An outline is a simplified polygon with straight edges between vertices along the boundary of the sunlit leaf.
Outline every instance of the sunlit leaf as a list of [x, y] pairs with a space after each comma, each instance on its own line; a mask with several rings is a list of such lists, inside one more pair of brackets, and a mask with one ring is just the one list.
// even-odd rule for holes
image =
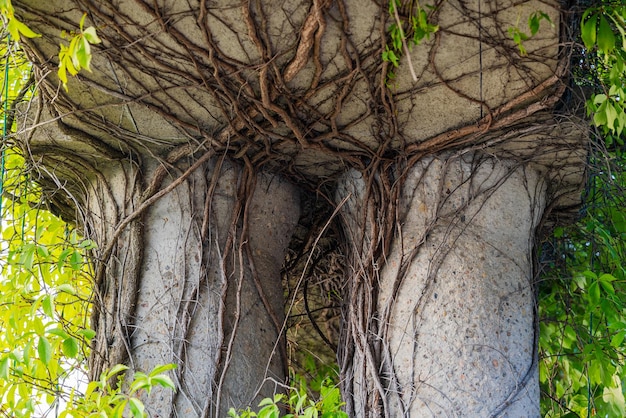
[[63, 292], [67, 293], [71, 295], [75, 295], [78, 293], [77, 292], [74, 286], [68, 283], [63, 283], [57, 287], [57, 289], [59, 292]]
[[52, 357], [52, 347], [50, 343], [46, 338], [42, 336], [39, 340], [37, 351], [38, 351], [39, 358], [45, 365], [49, 364]]
[[88, 329], [81, 329], [83, 330], [79, 330], [78, 333], [83, 336], [87, 339], [90, 340], [95, 337], [96, 333], [94, 330]]
[[8, 356], [4, 356], [0, 361], [0, 378], [3, 379], [7, 379], [9, 376], [9, 370], [10, 360]]
[[92, 26], [89, 27], [83, 31], [83, 34], [85, 38], [89, 43], [94, 44], [98, 44], [102, 42], [98, 36], [96, 32], [96, 29]]
[[586, 18], [587, 12], [583, 17], [583, 23], [581, 27], [581, 36], [586, 48], [590, 50], [595, 46], [596, 40], [596, 32], [597, 18], [595, 15], [591, 15], [589, 18]]
[[57, 328], [59, 327], [55, 328], [48, 329], [46, 333], [48, 334], [57, 336], [63, 339], [69, 338], [69, 334], [64, 330], [61, 328]]
[[139, 399], [135, 398], [130, 398], [129, 401], [129, 406], [134, 418], [142, 418], [144, 415], [144, 410], [145, 408], [143, 404]]
[[80, 348], [78, 341], [75, 338], [71, 337], [64, 340], [63, 339], [62, 346], [62, 350], [64, 354], [65, 355], [70, 358], [75, 358], [79, 352]]
[[153, 383], [154, 383], [166, 388], [175, 389], [175, 385], [171, 378], [169, 376], [165, 375], [157, 375], [153, 377], [152, 378]]
[[45, 295], [42, 300], [42, 308], [45, 314], [49, 317], [54, 317], [54, 304], [53, 295]]
[[589, 297], [589, 301], [592, 306], [596, 306], [599, 304], [601, 295], [599, 286], [598, 281], [593, 281], [588, 287], [587, 289]]
[[626, 335], [626, 331], [621, 331], [612, 337], [610, 344], [613, 347], [620, 347], [623, 342]]
[[603, 14], [600, 18], [600, 24], [598, 28], [597, 39], [598, 48], [607, 55], [615, 48], [616, 38], [610, 25], [608, 21]]

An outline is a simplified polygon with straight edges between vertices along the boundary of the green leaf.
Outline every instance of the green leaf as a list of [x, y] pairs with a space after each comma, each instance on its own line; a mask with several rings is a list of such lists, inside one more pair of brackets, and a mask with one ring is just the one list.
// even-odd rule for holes
[[10, 363], [10, 357], [6, 356], [0, 360], [0, 378], [5, 380], [8, 379], [9, 375]]
[[531, 35], [535, 35], [538, 31], [540, 26], [539, 14], [533, 13], [529, 18], [528, 24], [531, 32]]
[[610, 295], [615, 295], [615, 290], [613, 286], [610, 282], [603, 281], [599, 281], [600, 284], [606, 293]]
[[69, 338], [69, 334], [64, 330], [62, 328], [56, 327], [58, 328], [52, 328], [46, 331], [47, 334], [54, 335], [59, 337], [62, 339], [64, 339]]
[[69, 263], [72, 269], [72, 270], [77, 271], [81, 269], [83, 265], [83, 258], [79, 251], [75, 251], [71, 254], [70, 258]]
[[78, 62], [77, 68], [83, 68], [88, 71], [91, 71], [90, 64], [92, 57], [90, 44], [85, 37], [79, 37], [76, 46], [73, 56], [76, 62]]
[[87, 15], [87, 13], [83, 13], [83, 15], [79, 23], [79, 28], [81, 32], [83, 31], [84, 23], [86, 19]]
[[134, 373], [134, 379], [130, 387], [130, 393], [132, 394], [136, 392], [141, 390], [145, 390], [150, 393], [152, 385], [150, 380], [146, 374], [139, 372]]
[[94, 330], [90, 329], [87, 328], [87, 329], [80, 330], [79, 329], [78, 334], [84, 336], [87, 340], [91, 340], [92, 339], [95, 337], [96, 333]]
[[593, 280], [597, 280], [597, 274], [590, 270], [586, 270], [582, 272], [583, 276], [589, 279]]
[[157, 384], [158, 384], [163, 387], [171, 389], [175, 389], [175, 385], [174, 383], [169, 376], [165, 375], [157, 375], [153, 377], [152, 376], [152, 381]]
[[600, 24], [598, 28], [597, 41], [598, 47], [604, 54], [608, 54], [612, 52], [615, 47], [616, 39], [612, 29], [608, 21], [603, 14], [600, 18]]
[[83, 34], [85, 38], [89, 43], [94, 44], [98, 44], [102, 42], [100, 38], [98, 36], [96, 32], [96, 29], [92, 26], [89, 27], [83, 31]]
[[593, 99], [593, 103], [597, 105], [600, 104], [604, 103], [607, 99], [607, 95], [603, 94], [596, 94]]
[[169, 364], [162, 365], [158, 365], [153, 368], [149, 375], [152, 377], [162, 373], [166, 371], [172, 370], [177, 368], [177, 365], [173, 363], [167, 363]]
[[594, 122], [595, 126], [603, 126], [607, 125], [606, 103], [607, 102], [605, 102], [600, 110], [599, 108], [594, 115]]
[[581, 36], [586, 48], [590, 50], [595, 46], [596, 40], [596, 34], [597, 16], [593, 15], [587, 19], [586, 18], [587, 12], [583, 16], [583, 23], [581, 27]]
[[606, 112], [606, 126], [610, 129], [612, 130], [614, 128], [616, 119], [617, 119], [617, 112], [612, 103], [608, 102], [607, 101]]
[[28, 38], [37, 38], [41, 36], [41, 35], [35, 32], [30, 28], [21, 22], [15, 19], [12, 19], [16, 21], [17, 27], [20, 32], [21, 35], [23, 35]]
[[37, 245], [36, 249], [37, 251], [37, 255], [41, 258], [45, 260], [49, 259], [50, 255], [50, 254], [46, 246], [44, 245]]
[[80, 346], [78, 342], [74, 337], [71, 337], [64, 340], [63, 339], [62, 348], [63, 354], [70, 358], [76, 358], [79, 352], [80, 348]]
[[50, 343], [44, 336], [40, 337], [37, 349], [39, 358], [45, 365], [49, 365], [52, 355], [52, 347]]
[[41, 36], [33, 31], [26, 25], [18, 20], [14, 17], [11, 17], [8, 22], [7, 29], [13, 38], [20, 41], [20, 35], [24, 36], [28, 38], [33, 38]]
[[[60, 254], [57, 261], [57, 268], [61, 271], [62, 271], [65, 264], [65, 262], [68, 256], [72, 253], [73, 249], [71, 248], [65, 248]], [[65, 73], [65, 79], [60, 81], [62, 81], [66, 83], [67, 81], [67, 76]]]
[[55, 289], [59, 292], [62, 292], [67, 293], [71, 295], [76, 295], [77, 293], [75, 287], [68, 283], [64, 283], [60, 285]]
[[626, 336], [626, 331], [621, 331], [614, 335], [611, 340], [610, 345], [613, 347], [620, 347], [623, 341]]
[[[258, 406], [261, 407], [269, 405], [273, 405], [275, 401], [275, 398], [274, 400], [271, 398], [264, 398], [259, 402]], [[282, 395], [280, 395], [281, 397], [282, 400]]]
[[120, 372], [128, 370], [128, 366], [121, 364], [117, 364], [109, 371], [105, 373], [103, 373], [105, 380], [108, 380]]
[[105, 413], [103, 418], [124, 418], [124, 417], [123, 413], [125, 408], [128, 403], [128, 400], [124, 399], [117, 404], [111, 413], [111, 417], [107, 417]]
[[129, 401], [129, 405], [134, 418], [142, 418], [144, 415], [144, 409], [145, 409], [144, 405], [139, 399], [135, 398], [130, 398]]
[[53, 318], [54, 318], [54, 304], [53, 295], [45, 295], [42, 300], [42, 308], [44, 312], [48, 317]]
[[97, 246], [95, 242], [91, 240], [87, 239], [82, 241], [81, 242], [78, 246], [79, 248], [87, 250], [91, 250], [97, 248]]
[[600, 288], [598, 282], [599, 281], [593, 281], [589, 286], [587, 290], [588, 291], [589, 301], [591, 306], [596, 306], [599, 304], [601, 295], [600, 292]]
[[34, 256], [36, 249], [36, 245], [33, 243], [28, 243], [23, 246], [21, 251], [20, 264], [24, 266], [28, 270], [32, 270], [34, 262]]
[[603, 390], [602, 398], [605, 402], [611, 406], [615, 414], [619, 414], [619, 416], [624, 416], [626, 409], [626, 403], [622, 389], [618, 381], [614, 387], [605, 387]]

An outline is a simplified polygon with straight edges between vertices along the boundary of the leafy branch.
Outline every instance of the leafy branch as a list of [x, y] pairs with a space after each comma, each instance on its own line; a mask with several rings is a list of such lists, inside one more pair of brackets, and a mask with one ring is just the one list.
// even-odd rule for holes
[[508, 29], [509, 34], [519, 49], [521, 56], [527, 56], [527, 51], [523, 43], [537, 34], [540, 28], [541, 21], [544, 20], [548, 22], [554, 28], [554, 24], [549, 16], [545, 12], [537, 11], [529, 15], [528, 23], [528, 27], [530, 31], [530, 35], [527, 34], [519, 28], [519, 20], [517, 25]]
[[[228, 416], [232, 418], [314, 418], [320, 417], [331, 418], [348, 418], [347, 414], [340, 409], [344, 404], [341, 400], [340, 390], [330, 377], [324, 378], [319, 384], [318, 390], [319, 394], [319, 401], [314, 401], [308, 393], [307, 395], [308, 388], [305, 379], [300, 376], [294, 376], [294, 380], [299, 381], [299, 387], [289, 387], [289, 394], [275, 394], [273, 398], [264, 398], [258, 405], [259, 409], [257, 413], [249, 408], [242, 411], [237, 411], [233, 408], [229, 409]], [[281, 415], [281, 409], [287, 409], [288, 413]]]
[[599, 60], [595, 73], [601, 85], [602, 92], [589, 99], [586, 104], [588, 115], [593, 115], [593, 121], [596, 126], [603, 128], [605, 134], [611, 133], [620, 136], [626, 128], [626, 117], [624, 100], [626, 100], [624, 88], [626, 81], [626, 4], [608, 3], [592, 7], [586, 10], [582, 17], [581, 26], [581, 37], [586, 49], [586, 54], [598, 56]]
[[[92, 59], [91, 45], [102, 43], [96, 32], [96, 28], [92, 26], [85, 28], [84, 25], [87, 14], [85, 13], [80, 20], [78, 32], [72, 31], [68, 33], [64, 31], [61, 34], [61, 38], [69, 40], [68, 44], [61, 43], [59, 53], [59, 63], [58, 76], [65, 90], [68, 91], [67, 83], [68, 81], [67, 73], [73, 76], [77, 75], [80, 70], [84, 69], [91, 72], [90, 64]], [[33, 38], [41, 36], [15, 17], [11, 0], [0, 0], [0, 15], [4, 25], [14, 40], [19, 41], [22, 35], [28, 38]]]
[[[137, 396], [144, 391], [148, 394], [157, 386], [172, 390], [176, 388], [170, 377], [164, 373], [177, 367], [173, 364], [168, 364], [155, 367], [149, 374], [138, 372], [134, 373], [132, 382], [126, 394], [122, 389], [124, 385], [122, 372], [129, 370], [127, 366], [119, 364], [102, 373], [99, 380], [90, 382], [84, 396], [79, 396], [76, 400], [72, 395], [69, 408], [59, 414], [59, 418], [74, 417], [80, 417], [95, 418], [99, 417], [116, 418], [122, 418], [126, 416], [125, 411], [129, 410], [133, 418], [142, 418], [147, 416], [143, 402]], [[110, 382], [117, 376], [117, 381], [114, 386]]]
[[19, 41], [20, 39], [20, 35], [30, 38], [39, 37], [40, 35], [31, 30], [29, 27], [17, 19], [14, 14], [14, 10], [12, 5], [11, 0], [0, 0], [0, 13], [4, 25], [14, 40]]
[[74, 77], [82, 68], [91, 72], [90, 64], [92, 59], [91, 44], [98, 44], [102, 42], [97, 35], [96, 30], [92, 25], [84, 29], [84, 22], [87, 15], [84, 14], [79, 25], [79, 32], [62, 33], [62, 38], [70, 40], [68, 44], [60, 44], [59, 61], [58, 78], [62, 81], [64, 89], [68, 91], [67, 82], [67, 71]]
[[[382, 54], [383, 61], [389, 62], [395, 67], [399, 66], [400, 58], [404, 55], [406, 56], [411, 74], [414, 81], [417, 81], [417, 77], [413, 68], [410, 56], [410, 46], [419, 45], [424, 38], [430, 39], [430, 35], [433, 34], [439, 30], [439, 26], [429, 23], [429, 17], [427, 13], [419, 4], [418, 0], [411, 0], [407, 6], [411, 12], [408, 17], [406, 23], [402, 23], [398, 9], [402, 5], [400, 0], [390, 0], [389, 5], [389, 13], [393, 18], [395, 23], [391, 24], [388, 29], [390, 39], [390, 43], [386, 44], [385, 49]], [[388, 74], [388, 79], [392, 79], [396, 76], [391, 70]], [[427, 8], [434, 10], [434, 7], [427, 5]]]

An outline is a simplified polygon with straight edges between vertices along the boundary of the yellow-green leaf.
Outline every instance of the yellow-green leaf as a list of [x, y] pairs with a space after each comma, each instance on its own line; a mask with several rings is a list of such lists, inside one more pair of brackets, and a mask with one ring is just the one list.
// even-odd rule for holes
[[96, 333], [94, 330], [88, 328], [86, 329], [85, 329], [78, 331], [78, 334], [83, 336], [87, 339], [90, 340], [95, 337]]
[[128, 401], [127, 400], [123, 400], [116, 405], [109, 418], [123, 418], [123, 413]]
[[63, 283], [65, 284], [62, 284], [57, 287], [57, 291], [67, 293], [71, 295], [75, 295], [77, 294], [76, 289], [72, 285], [68, 283]]
[[134, 418], [142, 418], [144, 415], [144, 405], [139, 399], [135, 398], [130, 398], [129, 401], [129, 406]]
[[83, 264], [83, 260], [82, 255], [77, 251], [75, 251], [71, 254], [69, 262], [72, 269], [76, 271], [81, 269]]
[[0, 361], [0, 378], [5, 379], [9, 378], [9, 365], [10, 360], [8, 356], [6, 356], [1, 360]]
[[101, 43], [101, 39], [97, 36], [96, 29], [92, 26], [89, 27], [83, 31], [83, 34], [85, 38], [89, 43], [93, 44], [97, 44]]
[[54, 304], [53, 295], [45, 295], [42, 300], [42, 308], [45, 314], [51, 318], [54, 318]]
[[39, 358], [45, 365], [49, 365], [52, 355], [52, 347], [49, 341], [44, 337], [40, 337], [38, 345], [38, 352]]
[[33, 268], [35, 249], [36, 251], [36, 245], [33, 243], [26, 243], [22, 248], [20, 259], [20, 264], [22, 264], [27, 270], [31, 270]]
[[30, 29], [28, 26], [14, 18], [13, 17], [12, 21], [14, 21], [20, 34], [28, 38], [33, 38], [41, 36]]
[[600, 24], [598, 28], [597, 39], [598, 48], [604, 53], [608, 54], [615, 48], [615, 44], [616, 40], [615, 35], [608, 21], [605, 16], [600, 16]]
[[79, 351], [79, 344], [77, 340], [73, 337], [72, 337], [65, 339], [62, 344], [62, 350], [63, 352], [67, 357], [74, 358], [76, 357]]
[[75, 67], [86, 69], [87, 71], [91, 71], [90, 67], [91, 57], [92, 57], [91, 52], [90, 44], [85, 37], [81, 36], [77, 38], [77, 40], [73, 58], [79, 64]]
[[581, 27], [581, 36], [586, 48], [588, 49], [592, 49], [596, 42], [596, 34], [597, 16], [593, 15], [584, 21], [585, 17], [584, 15], [583, 19], [583, 23]]

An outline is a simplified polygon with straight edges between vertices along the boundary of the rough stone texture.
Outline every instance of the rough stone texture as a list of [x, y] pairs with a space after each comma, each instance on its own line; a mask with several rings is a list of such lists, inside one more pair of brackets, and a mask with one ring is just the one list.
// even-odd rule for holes
[[[546, 183], [532, 167], [479, 154], [461, 153], [423, 160], [410, 170], [403, 186], [399, 206], [400, 226], [395, 231], [389, 254], [385, 255], [374, 283], [378, 284], [379, 292], [375, 300], [376, 314], [369, 318], [371, 335], [362, 336], [370, 345], [356, 348], [351, 367], [355, 374], [351, 388], [355, 401], [353, 416], [369, 416], [535, 417], [539, 414], [539, 395], [536, 358], [535, 309], [531, 255], [535, 231], [546, 204]], [[360, 175], [352, 170], [342, 178], [337, 198], [353, 194], [344, 208], [345, 225], [352, 245], [358, 244], [364, 231], [359, 218], [363, 213], [365, 183]], [[365, 350], [371, 350], [381, 358], [382, 370], [372, 370]], [[377, 390], [383, 390], [387, 401], [383, 406], [368, 404]]]
[[[348, 319], [343, 325], [356, 350], [351, 363], [343, 363], [350, 412], [377, 415], [382, 404], [388, 416], [405, 412], [420, 417], [427, 402], [433, 413], [463, 414], [464, 403], [479, 416], [495, 412], [526, 375], [531, 377], [507, 411], [511, 416], [535, 413], [536, 387], [532, 366], [532, 305], [528, 256], [533, 232], [545, 202], [572, 207], [584, 164], [584, 133], [559, 127], [551, 113], [564, 88], [559, 63], [559, 3], [554, 0], [446, 0], [429, 16], [441, 29], [409, 54], [419, 80], [411, 81], [406, 56], [387, 87], [388, 65], [380, 61], [390, 20], [385, 1], [268, 0], [258, 1], [27, 0], [16, 2], [16, 14], [43, 37], [22, 41], [32, 61], [43, 107], [32, 105], [29, 115], [40, 129], [23, 134], [21, 143], [59, 213], [82, 224], [98, 241], [97, 339], [92, 360], [92, 374], [114, 361], [129, 361], [142, 370], [159, 362], [176, 361], [180, 366], [173, 407], [164, 399], [156, 399], [155, 415], [202, 416], [205, 412], [222, 416], [227, 404], [249, 404], [263, 377], [283, 375], [276, 324], [281, 323], [280, 290], [274, 282], [298, 207], [293, 188], [274, 178], [259, 176], [255, 187], [250, 182], [261, 171], [279, 172], [297, 183], [317, 187], [331, 182], [345, 171], [365, 173], [369, 181], [381, 183], [379, 199], [359, 218], [359, 199], [369, 200], [353, 173], [344, 178], [340, 198], [351, 190], [354, 194], [344, 207], [352, 271], [345, 286], [364, 285], [349, 303], [367, 306], [362, 317]], [[60, 87], [56, 75], [61, 30], [74, 30], [86, 10], [88, 25], [95, 25], [103, 42], [93, 48], [92, 70], [70, 79], [68, 92]], [[556, 28], [544, 23], [539, 35], [525, 43], [529, 55], [522, 57], [506, 32], [519, 23], [521, 31], [533, 11], [549, 13]], [[198, 161], [203, 162], [181, 185], [154, 203], [149, 200]], [[468, 155], [494, 155], [480, 160], [470, 180]], [[385, 231], [383, 244], [366, 241], [375, 227]], [[391, 244], [383, 259], [366, 252], [372, 244], [372, 254]], [[479, 390], [493, 395], [490, 401], [478, 401]], [[212, 170], [227, 155], [222, 171]], [[377, 209], [386, 216], [376, 220]]]
[[[280, 269], [288, 242], [299, 215], [299, 192], [281, 177], [264, 174], [260, 175], [251, 195], [246, 243], [231, 234], [243, 226], [238, 207], [239, 189], [243, 180], [240, 165], [214, 160], [193, 174], [189, 180], [153, 204], [131, 231], [139, 231], [122, 235], [107, 267], [106, 282], [100, 287], [97, 322], [99, 332], [98, 356], [105, 357], [93, 374], [117, 361], [126, 361], [133, 371], [148, 372], [159, 364], [176, 363], [179, 368], [174, 374], [178, 392], [156, 390], [146, 403], [151, 416], [203, 416], [225, 416], [229, 407], [242, 408], [276, 392], [275, 383], [285, 380], [284, 341], [280, 338], [284, 317]], [[116, 207], [127, 214], [134, 209], [132, 204], [111, 200], [101, 189], [110, 188], [113, 196], [127, 196], [134, 171], [127, 166], [115, 166], [106, 172], [106, 184], [93, 183], [87, 208], [93, 236], [103, 250], [110, 242], [119, 218]], [[203, 235], [202, 221], [204, 213], [208, 213], [208, 227]], [[211, 183], [215, 170], [219, 170], [216, 184]]]
[[[355, 166], [376, 153], [379, 145], [391, 135], [390, 150], [401, 154], [407, 145], [426, 142], [439, 134], [473, 124], [552, 77], [557, 70], [559, 13], [558, 1], [453, 0], [441, 2], [429, 18], [440, 26], [439, 32], [412, 49], [410, 56], [419, 80], [412, 81], [405, 56], [388, 91], [385, 87], [386, 71], [380, 60], [384, 31], [392, 22], [385, 5], [373, 1], [313, 2], [321, 8], [321, 22], [314, 33], [316, 42], [291, 80], [282, 79], [297, 53], [302, 27], [316, 11], [307, 0], [252, 2], [234, 5], [230, 1], [196, 2], [87, 1], [50, 0], [45, 2], [31, 1], [17, 6], [19, 15], [44, 37], [27, 41], [28, 49], [41, 76], [47, 77], [43, 88], [63, 122], [98, 139], [90, 145], [128, 152], [162, 154], [188, 141], [236, 150], [242, 148], [254, 159], [271, 149], [271, 157], [290, 162], [290, 168], [311, 181], [343, 171], [346, 161]], [[69, 93], [57, 89], [56, 60], [61, 29], [74, 30], [84, 10], [90, 10], [88, 24], [95, 24], [104, 43], [94, 46], [93, 73], [84, 71], [69, 81]], [[513, 26], [527, 32], [526, 21], [535, 10], [549, 14], [555, 26], [543, 22], [540, 33], [524, 43], [529, 55], [522, 57], [507, 31]], [[557, 88], [556, 80], [495, 118], [551, 96]]]

